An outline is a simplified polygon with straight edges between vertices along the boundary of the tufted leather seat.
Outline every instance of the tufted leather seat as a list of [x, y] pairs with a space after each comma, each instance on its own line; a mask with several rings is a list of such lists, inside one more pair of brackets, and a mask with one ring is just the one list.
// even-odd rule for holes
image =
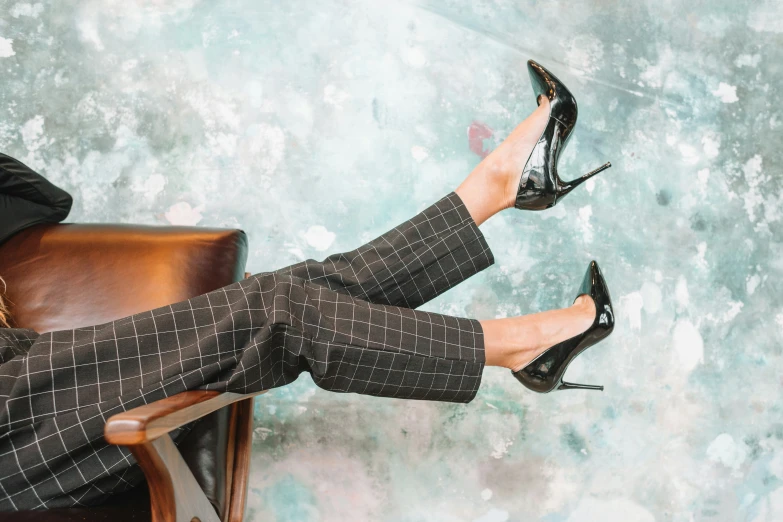
[[[241, 230], [183, 227], [162, 227], [110, 224], [49, 224], [34, 226], [22, 231], [0, 245], [0, 274], [7, 282], [7, 292], [16, 326], [44, 332], [98, 324], [193, 297], [235, 282], [243, 278], [248, 246], [247, 235]], [[237, 415], [233, 405], [218, 410], [195, 422], [192, 429], [178, 445], [182, 455], [221, 520], [226, 520], [232, 486], [244, 486], [244, 479], [231, 476], [235, 459], [248, 457], [234, 455], [233, 437], [248, 432], [252, 414]], [[133, 491], [114, 496], [104, 505], [92, 508], [74, 508], [18, 513], [3, 513], [0, 519], [7, 521], [109, 521], [114, 522], [150, 520], [150, 503], [146, 484]], [[244, 407], [253, 408], [251, 401]]]

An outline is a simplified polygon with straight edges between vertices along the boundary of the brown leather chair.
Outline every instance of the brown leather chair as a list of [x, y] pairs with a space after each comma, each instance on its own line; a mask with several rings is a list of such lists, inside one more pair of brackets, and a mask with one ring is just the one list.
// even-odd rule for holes
[[[0, 245], [0, 275], [5, 279], [15, 325], [44, 332], [98, 324], [194, 297], [242, 279], [247, 255], [247, 236], [242, 230], [102, 224], [48, 224], [29, 227]], [[101, 506], [1, 514], [2, 521], [149, 521], [241, 522], [244, 513], [251, 444], [253, 412], [253, 396], [192, 390], [110, 417], [104, 430], [108, 443], [128, 446], [143, 470], [148, 483], [128, 492], [117, 495]], [[198, 420], [182, 441], [175, 447], [168, 432]]]

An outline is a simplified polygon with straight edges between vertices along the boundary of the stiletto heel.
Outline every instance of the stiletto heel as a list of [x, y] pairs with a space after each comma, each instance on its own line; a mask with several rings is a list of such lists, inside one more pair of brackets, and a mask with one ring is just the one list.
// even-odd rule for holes
[[535, 94], [540, 105], [541, 96], [545, 96], [549, 101], [550, 114], [548, 124], [533, 149], [523, 169], [515, 204], [516, 208], [527, 210], [542, 210], [553, 206], [562, 198], [583, 182], [612, 166], [609, 162], [577, 179], [567, 182], [562, 181], [558, 175], [557, 164], [561, 152], [565, 149], [577, 120], [577, 104], [573, 96], [563, 83], [543, 67], [532, 60], [528, 60], [528, 69]]
[[603, 165], [592, 171], [576, 179], [566, 183], [562, 183], [558, 188], [558, 197], [562, 198], [572, 190], [587, 180], [601, 172], [611, 167], [611, 163], [608, 162]]
[[564, 382], [563, 377], [568, 366], [580, 353], [604, 339], [613, 331], [614, 325], [613, 308], [606, 283], [596, 262], [592, 261], [588, 268], [577, 296], [588, 295], [592, 298], [596, 312], [592, 325], [584, 332], [546, 350], [521, 369], [512, 373], [525, 387], [540, 393], [547, 393], [555, 390], [578, 389], [603, 390], [603, 385], [592, 385]]
[[558, 386], [558, 390], [573, 389], [586, 389], [603, 391], [604, 389], [603, 385], [591, 385], [575, 383], [571, 383], [562, 381], [560, 385]]

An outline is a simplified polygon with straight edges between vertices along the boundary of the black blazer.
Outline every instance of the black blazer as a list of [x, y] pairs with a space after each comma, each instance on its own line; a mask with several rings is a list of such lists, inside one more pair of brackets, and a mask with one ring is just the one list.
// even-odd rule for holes
[[42, 176], [17, 160], [0, 152], [0, 243], [4, 242], [14, 234], [29, 226], [41, 223], [54, 222], [59, 222], [65, 219], [69, 213], [72, 205], [72, 197], [68, 193], [51, 183]]

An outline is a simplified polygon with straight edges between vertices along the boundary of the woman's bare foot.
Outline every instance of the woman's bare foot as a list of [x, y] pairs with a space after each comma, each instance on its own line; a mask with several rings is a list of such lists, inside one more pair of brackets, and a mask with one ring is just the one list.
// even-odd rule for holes
[[522, 171], [535, 145], [546, 127], [549, 117], [549, 101], [545, 96], [541, 96], [539, 106], [532, 114], [516, 127], [506, 139], [476, 167], [455, 191], [461, 198], [476, 223], [480, 224], [499, 211], [514, 206]]
[[504, 367], [516, 371], [526, 366], [539, 355], [552, 346], [571, 338], [589, 329], [595, 318], [595, 307], [593, 299], [587, 295], [580, 295], [573, 305], [567, 308], [517, 317], [480, 321], [484, 334], [486, 365]]

